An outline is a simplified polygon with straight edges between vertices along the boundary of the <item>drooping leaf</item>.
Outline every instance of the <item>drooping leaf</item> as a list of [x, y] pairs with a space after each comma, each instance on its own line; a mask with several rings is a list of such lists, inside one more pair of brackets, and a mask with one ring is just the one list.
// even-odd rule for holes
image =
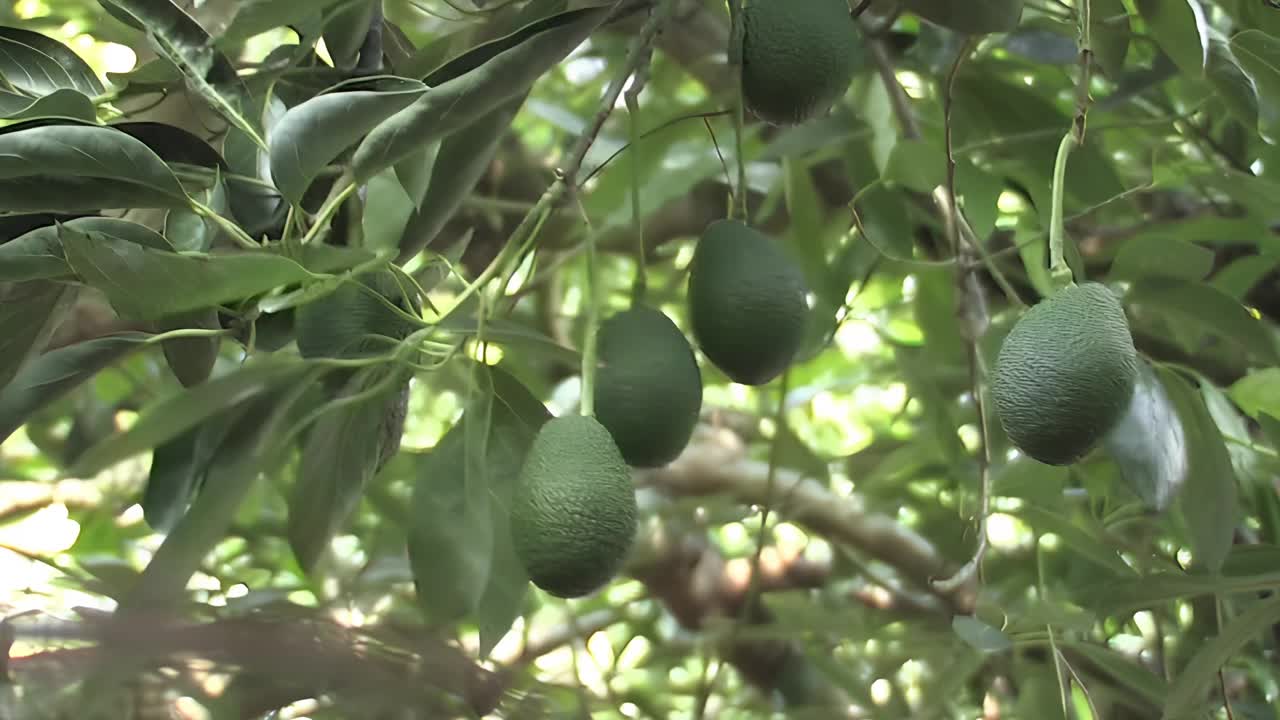
[[1128, 303], [1141, 306], [1146, 312], [1167, 317], [1197, 332], [1219, 336], [1232, 342], [1243, 350], [1254, 354], [1260, 359], [1269, 363], [1280, 363], [1280, 352], [1260, 321], [1238, 302], [1210, 285], [1171, 278], [1147, 277], [1133, 285], [1126, 298]]
[[[109, 208], [185, 207], [188, 203], [186, 193], [168, 166], [144, 144], [125, 133], [105, 127], [75, 124], [40, 124], [33, 126], [12, 126], [0, 135], [0, 182], [0, 189], [22, 185], [31, 188], [25, 193], [0, 193], [0, 210], [22, 211], [41, 210], [52, 204], [59, 210], [84, 207]], [[38, 193], [77, 192], [77, 196], [46, 198], [35, 208], [26, 198]]]
[[958, 32], [970, 34], [983, 34], [1010, 31], [1017, 27], [1022, 16], [1023, 0], [989, 0], [978, 3], [961, 0], [904, 0], [903, 5], [906, 9], [933, 23]]
[[299, 204], [311, 183], [322, 169], [381, 122], [415, 101], [426, 92], [426, 86], [419, 81], [385, 76], [374, 80], [363, 79], [343, 84], [289, 109], [273, 130], [270, 145], [271, 176], [274, 183], [289, 200]]
[[185, 254], [148, 248], [96, 230], [82, 232], [63, 225], [60, 234], [67, 261], [83, 281], [103, 292], [117, 311], [136, 319], [150, 320], [245, 299], [288, 284], [305, 282], [315, 276], [308, 269], [281, 255], [264, 251], [231, 252], [203, 255]]
[[1163, 385], [1146, 362], [1141, 360], [1133, 396], [1123, 417], [1103, 440], [1104, 447], [1119, 467], [1122, 480], [1148, 507], [1160, 511], [1167, 509], [1185, 482], [1189, 467], [1186, 434], [1177, 413]]
[[114, 464], [166, 442], [217, 413], [279, 388], [306, 372], [312, 366], [294, 357], [268, 355], [253, 359], [233, 371], [193, 388], [181, 390], [162, 397], [143, 407], [136, 422], [123, 432], [104, 439], [91, 447], [81, 455], [70, 472], [75, 475], [85, 476], [94, 474]]
[[1186, 436], [1189, 465], [1186, 483], [1180, 497], [1180, 508], [1190, 533], [1195, 563], [1214, 573], [1221, 567], [1231, 546], [1237, 520], [1237, 487], [1234, 469], [1221, 432], [1211, 416], [1201, 395], [1181, 376], [1165, 368], [1158, 368], [1158, 374], [1180, 418]]
[[1152, 37], [1163, 51], [1168, 54], [1183, 73], [1195, 77], [1200, 77], [1209, 60], [1210, 44], [1208, 19], [1199, 0], [1135, 0], [1139, 15], [1149, 28]]
[[1212, 683], [1217, 681], [1219, 670], [1247, 644], [1280, 620], [1280, 596], [1273, 597], [1255, 603], [1245, 611], [1225, 624], [1217, 636], [1200, 646], [1179, 674], [1170, 684], [1170, 690], [1164, 702], [1164, 718], [1174, 719], [1188, 717], [1185, 712], [1190, 708], [1199, 706]]
[[354, 0], [341, 4], [328, 18], [323, 29], [323, 37], [326, 48], [336, 68], [347, 70], [354, 68], [361, 52], [374, 12], [374, 0]]
[[1280, 140], [1280, 40], [1259, 29], [1246, 29], [1231, 38], [1230, 47], [1235, 60], [1256, 86], [1259, 109], [1259, 129], [1273, 141]]
[[196, 427], [156, 447], [153, 452], [145, 491], [141, 503], [145, 522], [158, 532], [169, 532], [184, 513], [194, 494], [198, 481], [194, 453], [200, 428]]
[[381, 123], [358, 145], [352, 159], [353, 172], [358, 182], [364, 182], [382, 170], [393, 165], [431, 142], [466, 126], [524, 92], [547, 70], [561, 61], [587, 37], [608, 14], [609, 8], [594, 8], [584, 11], [571, 22], [528, 38], [518, 45], [499, 53], [478, 67], [431, 89], [412, 104]]
[[104, 368], [130, 353], [145, 347], [149, 335], [142, 333], [125, 333], [93, 339], [51, 351], [33, 359], [7, 384], [0, 388], [0, 442], [7, 438], [32, 415], [44, 407], [59, 399]]
[[183, 128], [166, 123], [150, 121], [126, 121], [112, 123], [109, 127], [125, 133], [137, 139], [151, 149], [155, 154], [168, 163], [178, 163], [209, 168], [217, 168], [225, 172], [230, 170], [229, 165], [219, 152], [201, 137]]
[[262, 148], [266, 146], [256, 126], [244, 113], [244, 90], [229, 59], [217, 49], [212, 39], [199, 23], [170, 0], [98, 0], [104, 6], [132, 16], [142, 27], [156, 52], [179, 69], [191, 91]]
[[364, 490], [380, 468], [384, 458], [384, 449], [392, 440], [388, 433], [395, 432], [394, 444], [398, 446], [402, 422], [396, 423], [397, 404], [403, 402], [402, 394], [407, 391], [407, 372], [399, 367], [387, 372], [376, 368], [355, 375], [335, 399], [333, 408], [326, 410], [309, 430], [302, 450], [297, 476], [289, 497], [288, 539], [300, 566], [306, 571], [313, 568], [335, 534], [340, 531], [355, 508]]
[[1122, 0], [1091, 0], [1091, 25], [1090, 32], [1093, 50], [1099, 64], [1108, 77], [1115, 79], [1121, 74], [1132, 34], [1129, 15]]
[[397, 262], [405, 262], [429, 246], [487, 170], [500, 142], [525, 98], [523, 93], [516, 98], [496, 108], [465, 127], [443, 139], [432, 164], [430, 178], [421, 197], [411, 197], [418, 205], [408, 219], [401, 238]]
[[1263, 413], [1280, 418], [1280, 368], [1267, 368], [1249, 374], [1234, 383], [1229, 391], [1231, 399], [1249, 416], [1258, 419]]
[[75, 90], [63, 88], [34, 99], [24, 96], [0, 92], [0, 117], [9, 120], [23, 120], [45, 118], [66, 118], [91, 123], [96, 120], [96, 110], [90, 98]]
[[40, 351], [59, 325], [75, 294], [75, 287], [66, 284], [46, 281], [29, 281], [0, 287], [0, 388], [6, 387], [33, 354]]
[[0, 26], [0, 75], [17, 89], [35, 96], [48, 95], [60, 89], [69, 89], [90, 97], [104, 94], [104, 88], [95, 71], [76, 53], [56, 39], [35, 31], [16, 27]]

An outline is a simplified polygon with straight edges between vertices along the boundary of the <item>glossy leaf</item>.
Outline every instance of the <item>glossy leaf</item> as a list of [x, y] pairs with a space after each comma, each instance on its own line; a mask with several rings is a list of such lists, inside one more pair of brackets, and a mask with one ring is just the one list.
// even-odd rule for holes
[[1210, 285], [1167, 278], [1149, 277], [1134, 284], [1126, 298], [1128, 303], [1142, 306], [1144, 311], [1164, 316], [1198, 332], [1220, 336], [1265, 361], [1273, 363], [1280, 362], [1280, 354], [1273, 339], [1268, 336], [1259, 320], [1239, 303]]
[[280, 255], [267, 252], [240, 252], [205, 255], [183, 254], [148, 248], [96, 230], [82, 232], [63, 225], [60, 234], [68, 262], [84, 282], [101, 290], [119, 312], [136, 319], [153, 319], [245, 299], [291, 283], [303, 283], [314, 275], [299, 264]]
[[60, 89], [69, 89], [90, 97], [103, 94], [105, 90], [95, 71], [85, 61], [69, 48], [48, 35], [27, 29], [15, 27], [0, 27], [0, 76], [21, 91], [37, 96], [48, 95]]
[[63, 88], [46, 95], [33, 99], [23, 96], [0, 92], [0, 118], [11, 120], [23, 120], [41, 118], [66, 118], [87, 122], [96, 122], [96, 109], [89, 97], [75, 90]]
[[1280, 139], [1280, 40], [1258, 29], [1246, 29], [1231, 38], [1230, 47], [1235, 59], [1256, 86], [1259, 105], [1260, 130], [1273, 141]]
[[1143, 360], [1139, 365], [1139, 373], [1133, 396], [1123, 417], [1103, 440], [1104, 447], [1118, 466], [1124, 483], [1151, 509], [1162, 511], [1168, 508], [1185, 482], [1189, 468], [1188, 441], [1176, 409], [1159, 379], [1147, 363]]
[[[70, 188], [59, 181], [81, 182], [79, 192], [101, 192], [99, 197], [74, 197], [78, 208], [88, 201], [98, 200], [97, 207], [180, 207], [188, 205], [187, 196], [177, 179], [163, 161], [141, 142], [125, 133], [104, 127], [71, 124], [22, 127], [0, 135], [0, 181], [19, 181], [32, 187], [32, 192], [69, 192]], [[27, 203], [0, 196], [0, 210], [28, 210]]]
[[270, 164], [272, 181], [295, 204], [300, 203], [311, 183], [322, 169], [381, 122], [423, 96], [426, 86], [416, 80], [388, 77], [374, 81], [362, 80], [339, 86], [289, 109], [273, 130], [270, 145]]
[[74, 287], [60, 283], [41, 281], [32, 281], [0, 287], [0, 387], [6, 387], [32, 355], [40, 351], [63, 320], [64, 314], [75, 294]]
[[51, 351], [33, 359], [7, 384], [0, 388], [0, 441], [6, 439], [37, 411], [61, 398], [100, 371], [130, 353], [145, 347], [149, 335], [141, 333], [125, 333], [93, 339]]
[[546, 71], [561, 61], [585, 39], [608, 14], [608, 9], [595, 8], [583, 11], [571, 22], [540, 33], [507, 50], [502, 51], [476, 68], [434, 87], [415, 102], [378, 125], [357, 147], [352, 159], [353, 170], [357, 180], [363, 182], [435, 140], [463, 128], [523, 93]]
[[1169, 370], [1158, 368], [1158, 374], [1179, 415], [1187, 439], [1189, 466], [1187, 480], [1180, 498], [1181, 513], [1190, 533], [1195, 563], [1214, 573], [1221, 567], [1231, 547], [1238, 515], [1236, 478], [1232, 463], [1221, 432], [1211, 416], [1201, 396], [1180, 376]]
[[276, 356], [264, 356], [196, 387], [172, 393], [158, 399], [142, 409], [136, 422], [123, 432], [109, 437], [89, 448], [76, 462], [73, 474], [84, 476], [94, 474], [123, 460], [163, 444], [217, 413], [272, 391], [303, 374], [311, 366], [294, 358]]
[[[69, 278], [74, 274], [65, 259], [57, 225], [48, 225], [28, 232], [0, 246], [0, 281], [14, 281], [45, 278]], [[165, 249], [170, 247], [167, 239], [144, 225], [116, 218], [94, 216], [74, 219], [61, 223], [66, 227], [82, 232], [95, 231], [104, 233], [147, 247]]]
[[1183, 73], [1197, 77], [1201, 75], [1209, 60], [1210, 42], [1208, 22], [1199, 0], [1135, 0], [1139, 14], [1150, 29], [1151, 35], [1162, 50], [1169, 55]]

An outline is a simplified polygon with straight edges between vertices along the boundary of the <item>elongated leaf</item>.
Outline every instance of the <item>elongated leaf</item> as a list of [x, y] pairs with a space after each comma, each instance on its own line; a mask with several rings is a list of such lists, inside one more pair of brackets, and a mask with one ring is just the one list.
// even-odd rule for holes
[[[345, 403], [325, 412], [309, 430], [302, 452], [297, 476], [289, 497], [288, 537], [296, 558], [304, 571], [313, 568], [334, 535], [340, 531], [355, 508], [365, 488], [380, 468], [386, 446], [391, 442], [398, 446], [403, 417], [396, 423], [397, 408], [407, 387], [408, 373], [402, 369], [394, 369], [389, 373], [378, 368], [355, 375], [337, 401]], [[347, 398], [359, 394], [361, 399], [353, 403]]]
[[1135, 0], [1138, 11], [1156, 42], [1165, 53], [1169, 55], [1182, 72], [1193, 77], [1201, 76], [1209, 60], [1210, 42], [1208, 21], [1199, 0]]
[[1087, 528], [1082, 527], [1063, 515], [1043, 508], [1027, 505], [1014, 513], [1042, 534], [1051, 533], [1059, 536], [1067, 548], [1078, 553], [1083, 557], [1106, 569], [1113, 576], [1133, 576], [1134, 570], [1121, 558], [1117, 549], [1106, 544]]
[[1205, 71], [1206, 77], [1230, 113], [1246, 128], [1257, 128], [1259, 119], [1259, 100], [1256, 86], [1242, 69], [1227, 39], [1218, 31], [1211, 27], [1208, 59]]
[[22, 120], [40, 118], [68, 118], [85, 122], [94, 122], [96, 118], [96, 109], [88, 97], [75, 90], [63, 88], [35, 99], [30, 99], [23, 96], [0, 93], [0, 117], [11, 120]]
[[[433, 619], [459, 619], [474, 613], [481, 632], [481, 655], [486, 655], [511, 625], [518, 613], [529, 581], [512, 548], [509, 532], [509, 504], [525, 453], [542, 423], [549, 417], [545, 407], [514, 378], [501, 369], [482, 367], [477, 371], [488, 377], [477, 382], [489, 391], [474, 398], [463, 417], [420, 464], [413, 495], [414, 522], [409, 535], [409, 551], [421, 605]], [[476, 525], [491, 529], [490, 537], [482, 541], [483, 551], [477, 551]]]
[[0, 27], [0, 75], [16, 88], [36, 96], [47, 95], [61, 89], [71, 89], [89, 97], [104, 94], [104, 88], [93, 69], [72, 50], [53, 38], [35, 31], [14, 27]]
[[67, 261], [84, 282], [101, 290], [118, 312], [134, 318], [152, 320], [188, 311], [202, 309], [248, 298], [286, 284], [300, 283], [312, 278], [314, 274], [295, 262], [275, 253], [254, 251], [205, 255], [182, 254], [149, 248], [97, 231], [81, 232], [63, 225], [60, 234]]
[[402, 234], [397, 262], [402, 263], [415, 256], [431, 243], [452, 217], [486, 171], [500, 143], [526, 96], [522, 94], [515, 99], [499, 107], [457, 132], [444, 138], [436, 155], [427, 187], [416, 210], [411, 214]]
[[[57, 225], [49, 225], [31, 231], [0, 246], [0, 280], [19, 280], [41, 278], [60, 278], [73, 276], [72, 269], [65, 259]], [[172, 251], [172, 247], [166, 238], [145, 225], [116, 218], [92, 216], [72, 219], [62, 223], [65, 227], [82, 232], [101, 232], [146, 247]]]
[[1113, 262], [1109, 277], [1118, 280], [1135, 280], [1145, 277], [1170, 277], [1190, 281], [1203, 280], [1213, 268], [1214, 254], [1210, 249], [1172, 237], [1162, 237], [1158, 235], [1146, 235], [1124, 243]]
[[[144, 144], [125, 133], [104, 127], [72, 124], [46, 125], [20, 128], [0, 135], [0, 180], [20, 181], [44, 192], [69, 189], [56, 185], [59, 180], [92, 180], [81, 191], [106, 185], [114, 190], [103, 194], [115, 204], [98, 204], [97, 207], [183, 207], [189, 204], [185, 192], [167, 165]], [[0, 209], [16, 209], [8, 199], [0, 200]], [[78, 203], [85, 203], [87, 198], [75, 198]], [[70, 198], [58, 198], [59, 203]]]
[[1127, 302], [1142, 306], [1146, 312], [1165, 316], [1198, 332], [1220, 336], [1231, 341], [1244, 350], [1269, 363], [1280, 363], [1280, 352], [1260, 321], [1238, 302], [1210, 285], [1167, 278], [1149, 277], [1134, 284], [1127, 296]]
[[1006, 651], [1012, 647], [1012, 641], [1000, 630], [991, 626], [972, 616], [958, 615], [952, 619], [952, 627], [955, 633], [965, 642], [976, 649], [986, 653]]
[[225, 172], [230, 170], [229, 165], [219, 152], [201, 137], [183, 128], [165, 123], [149, 121], [128, 121], [111, 123], [110, 127], [133, 137], [146, 145], [159, 157], [168, 163], [178, 163], [220, 169]]
[[242, 421], [226, 437], [209, 465], [207, 483], [218, 491], [200, 493], [190, 509], [160, 546], [127, 596], [122, 598], [117, 613], [124, 617], [170, 607], [180, 600], [184, 589], [206, 554], [224, 536], [237, 510], [261, 473], [271, 462], [286, 439], [293, 408], [299, 395], [294, 389], [310, 382], [305, 374], [289, 383], [273, 386], [268, 392], [250, 400]]
[[157, 532], [169, 532], [184, 513], [194, 494], [198, 479], [195, 463], [195, 448], [200, 429], [196, 427], [156, 447], [153, 452], [145, 492], [141, 503], [145, 522]]
[[1148, 507], [1160, 511], [1167, 509], [1185, 482], [1189, 467], [1186, 436], [1177, 412], [1161, 382], [1144, 360], [1139, 366], [1138, 380], [1127, 410], [1120, 422], [1104, 439], [1104, 446], [1119, 467], [1122, 480]]
[[75, 291], [74, 287], [59, 282], [33, 281], [0, 287], [0, 387], [5, 387], [33, 354], [40, 351], [61, 322]]
[[7, 438], [34, 413], [64, 396], [80, 384], [129, 353], [145, 347], [149, 335], [141, 333], [128, 333], [93, 339], [54, 350], [33, 359], [6, 385], [0, 388], [0, 442]]
[[1233, 36], [1230, 41], [1230, 48], [1234, 58], [1256, 86], [1259, 106], [1259, 126], [1262, 132], [1273, 141], [1280, 139], [1280, 40], [1259, 29], [1247, 29]]
[[[232, 21], [219, 39], [221, 43], [238, 42], [275, 28], [289, 26], [319, 30], [324, 11], [343, 0], [310, 0], [302, 4], [296, 0], [246, 0], [239, 3]], [[314, 35], [304, 35], [304, 37], [314, 37]]]
[[1150, 703], [1159, 704], [1167, 697], [1168, 685], [1162, 678], [1116, 652], [1090, 643], [1059, 640], [1060, 647], [1070, 650], [1083, 656], [1112, 678], [1138, 693]]
[[1273, 417], [1280, 417], [1280, 368], [1268, 368], [1250, 374], [1236, 382], [1230, 389], [1230, 397], [1244, 412], [1258, 420], [1263, 413], [1269, 414]]
[[388, 77], [373, 81], [365, 80], [344, 84], [289, 109], [272, 132], [270, 147], [270, 162], [272, 181], [294, 204], [299, 204], [311, 183], [323, 168], [385, 119], [406, 107], [426, 92], [426, 86], [416, 80]]
[[1237, 485], [1231, 459], [1220, 431], [1210, 415], [1200, 394], [1182, 377], [1161, 367], [1158, 372], [1169, 396], [1177, 410], [1188, 442], [1189, 469], [1186, 484], [1181, 495], [1181, 511], [1190, 531], [1195, 563], [1215, 573], [1221, 567], [1230, 549], [1237, 519]]
[[160, 55], [179, 69], [190, 88], [216, 111], [261, 147], [266, 147], [257, 127], [243, 113], [243, 88], [230, 61], [216, 48], [212, 39], [199, 23], [170, 0], [98, 0], [102, 5], [130, 15], [143, 27], [151, 44]]
[[277, 356], [262, 356], [225, 375], [213, 379], [196, 387], [166, 395], [144, 407], [135, 423], [124, 432], [108, 437], [86, 450], [76, 462], [71, 474], [82, 476], [92, 475], [118, 462], [163, 444], [215, 414], [273, 390], [294, 379], [308, 370], [309, 364], [295, 357]]
[[1120, 76], [1131, 38], [1130, 18], [1122, 0], [1092, 0], [1090, 19], [1091, 23], [1091, 39], [1095, 56], [1107, 76], [1116, 79]]
[[560, 62], [592, 33], [609, 12], [608, 8], [593, 8], [584, 11], [572, 22], [532, 36], [517, 46], [503, 51], [473, 70], [432, 88], [415, 102], [378, 125], [360, 144], [353, 155], [352, 164], [357, 181], [364, 182], [433, 141], [469, 125], [476, 120], [526, 91], [546, 71]]
[[1186, 710], [1199, 706], [1210, 685], [1217, 680], [1217, 672], [1237, 653], [1247, 644], [1280, 620], [1280, 595], [1256, 603], [1225, 625], [1217, 636], [1200, 646], [1179, 675], [1170, 684], [1170, 690], [1165, 700], [1163, 718], [1173, 719], [1187, 717]]
[[988, 0], [984, 2], [971, 2], [967, 0], [904, 0], [902, 4], [906, 9], [933, 23], [961, 33], [980, 34], [1011, 31], [1018, 26], [1023, 11], [1023, 0]]

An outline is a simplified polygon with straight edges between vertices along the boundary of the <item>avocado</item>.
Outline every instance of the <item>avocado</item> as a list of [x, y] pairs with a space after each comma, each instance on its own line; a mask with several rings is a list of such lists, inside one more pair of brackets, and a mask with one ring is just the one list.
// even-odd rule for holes
[[735, 382], [748, 385], [763, 385], [781, 374], [793, 361], [804, 339], [808, 313], [807, 288], [803, 273], [790, 257], [769, 237], [740, 221], [725, 219], [712, 222], [703, 232], [690, 265], [688, 292], [692, 334], [706, 357]]
[[1114, 294], [1105, 286], [1095, 281], [1067, 287], [1036, 304], [1021, 316], [1003, 342], [992, 373], [990, 391], [1001, 424], [1013, 444], [1029, 456], [1049, 465], [1069, 465], [1089, 453], [1122, 418], [1134, 391], [1138, 373], [1138, 358], [1123, 308]]
[[800, 124], [828, 111], [850, 86], [855, 68], [858, 31], [845, 0], [745, 0], [743, 11], [743, 36], [742, 93], [745, 107], [762, 120], [775, 125]]
[[553, 418], [544, 423], [535, 436], [522, 465], [510, 512], [513, 548], [533, 583], [548, 593], [561, 598], [583, 597], [600, 589], [617, 574], [630, 551], [638, 525], [638, 512], [630, 471], [608, 430], [593, 417], [576, 415]]
[[673, 461], [688, 444], [698, 420], [702, 397], [702, 380], [695, 356], [686, 338], [666, 314], [655, 308], [639, 305], [608, 318], [598, 330], [598, 366], [594, 394], [595, 417], [609, 430], [627, 464], [636, 467], [658, 467]]
[[420, 306], [406, 295], [394, 273], [386, 268], [360, 274], [353, 282], [344, 282], [331, 292], [317, 299], [297, 307], [295, 314], [295, 333], [299, 352], [304, 357], [354, 358], [388, 353], [397, 341], [404, 339], [416, 329], [413, 323], [392, 310], [378, 295], [413, 316], [420, 312]]

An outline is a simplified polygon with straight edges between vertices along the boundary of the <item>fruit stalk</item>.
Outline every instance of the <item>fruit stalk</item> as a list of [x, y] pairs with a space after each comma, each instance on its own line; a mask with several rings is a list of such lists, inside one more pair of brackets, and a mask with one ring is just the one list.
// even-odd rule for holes
[[1077, 18], [1078, 22], [1079, 72], [1076, 101], [1076, 113], [1070, 129], [1060, 143], [1055, 161], [1053, 181], [1049, 244], [1049, 268], [1051, 281], [1055, 290], [1069, 285], [1073, 282], [1072, 273], [1064, 260], [1065, 226], [1063, 204], [1066, 165], [1068, 157], [1075, 146], [1083, 144], [1085, 138], [1087, 114], [1092, 99], [1089, 92], [1092, 51], [1090, 27], [1091, 21], [1090, 0], [1079, 0]]
[[729, 49], [729, 62], [734, 78], [734, 86], [737, 90], [733, 97], [733, 113], [735, 148], [735, 157], [737, 173], [736, 189], [728, 213], [730, 219], [739, 218], [746, 221], [748, 216], [745, 161], [743, 155], [743, 137], [745, 122], [745, 107], [742, 82], [743, 64], [742, 60], [744, 29], [742, 6], [742, 0], [728, 0], [731, 22], [731, 39]]

